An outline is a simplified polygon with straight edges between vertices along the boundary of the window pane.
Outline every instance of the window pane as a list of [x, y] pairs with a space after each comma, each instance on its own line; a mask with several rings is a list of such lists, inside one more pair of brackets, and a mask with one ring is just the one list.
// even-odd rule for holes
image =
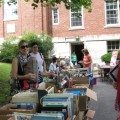
[[118, 9], [117, 7], [117, 1], [113, 0], [115, 1], [106, 1], [106, 18], [107, 24], [118, 24], [119, 23], [118, 12], [119, 7]]
[[119, 45], [116, 45], [116, 49], [119, 49]]
[[5, 0], [4, 5], [4, 19], [7, 20], [13, 20], [18, 18], [18, 5], [16, 4], [7, 5], [9, 4], [7, 2], [10, 0]]
[[111, 46], [108, 46], [108, 49], [111, 49]]
[[60, 22], [59, 21], [59, 20], [58, 16], [59, 18], [58, 13], [58, 9], [54, 9], [56, 8], [52, 9], [52, 14], [53, 24], [56, 23]]
[[107, 47], [108, 51], [119, 50], [120, 46], [119, 43], [120, 45], [120, 41], [107, 41]]
[[82, 26], [82, 18], [81, 9], [79, 10], [75, 10], [75, 8], [71, 8], [71, 27], [75, 27], [79, 26], [77, 27]]

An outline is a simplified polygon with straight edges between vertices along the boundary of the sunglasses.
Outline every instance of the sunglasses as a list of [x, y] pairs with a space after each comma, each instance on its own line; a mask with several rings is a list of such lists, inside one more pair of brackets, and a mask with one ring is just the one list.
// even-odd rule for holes
[[24, 46], [19, 47], [22, 49], [28, 48], [28, 45], [26, 45]]

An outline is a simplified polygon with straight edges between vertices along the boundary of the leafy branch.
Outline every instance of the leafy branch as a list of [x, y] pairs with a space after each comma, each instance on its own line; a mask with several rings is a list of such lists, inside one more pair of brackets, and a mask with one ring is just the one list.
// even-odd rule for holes
[[[71, 7], [71, 6], [76, 8], [76, 10], [78, 10], [83, 6], [86, 10], [87, 8], [88, 12], [91, 12], [92, 10], [91, 6], [92, 2], [92, 0], [33, 0], [32, 7], [33, 5], [33, 9], [37, 9], [35, 8], [39, 7], [39, 4], [44, 7], [49, 6], [49, 5], [53, 6], [53, 7], [58, 5], [62, 3], [64, 3], [64, 4], [66, 8], [66, 9], [70, 9]], [[12, 4], [16, 4], [17, 2], [17, 0], [9, 0], [8, 4], [11, 5]], [[0, 7], [4, 1], [5, 0], [0, 0]], [[23, 0], [26, 2], [30, 2], [30, 0]]]

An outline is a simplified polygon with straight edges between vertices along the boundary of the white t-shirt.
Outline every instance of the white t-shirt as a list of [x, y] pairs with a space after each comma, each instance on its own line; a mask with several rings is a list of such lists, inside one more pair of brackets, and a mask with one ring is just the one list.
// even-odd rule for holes
[[49, 67], [49, 73], [51, 71], [56, 72], [57, 66], [56, 68], [56, 64], [52, 63], [51, 63]]
[[36, 54], [33, 53], [33, 52], [29, 54], [31, 55], [31, 56], [36, 58], [36, 59], [38, 63], [38, 71], [43, 72], [43, 61], [44, 59], [42, 55], [42, 58], [39, 52]]

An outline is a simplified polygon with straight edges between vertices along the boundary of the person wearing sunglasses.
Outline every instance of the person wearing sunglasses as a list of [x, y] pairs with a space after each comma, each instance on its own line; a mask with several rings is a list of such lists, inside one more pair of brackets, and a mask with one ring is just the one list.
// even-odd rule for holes
[[17, 82], [17, 86], [16, 84], [17, 89], [24, 89], [25, 85], [24, 87], [24, 80], [28, 80], [35, 81], [36, 79], [36, 75], [32, 73], [29, 73], [25, 74], [24, 67], [25, 65], [28, 61], [31, 56], [30, 57], [29, 51], [28, 42], [24, 40], [21, 40], [18, 45], [19, 53], [14, 59], [13, 57], [12, 64], [12, 68], [11, 75], [12, 79], [16, 80]]

